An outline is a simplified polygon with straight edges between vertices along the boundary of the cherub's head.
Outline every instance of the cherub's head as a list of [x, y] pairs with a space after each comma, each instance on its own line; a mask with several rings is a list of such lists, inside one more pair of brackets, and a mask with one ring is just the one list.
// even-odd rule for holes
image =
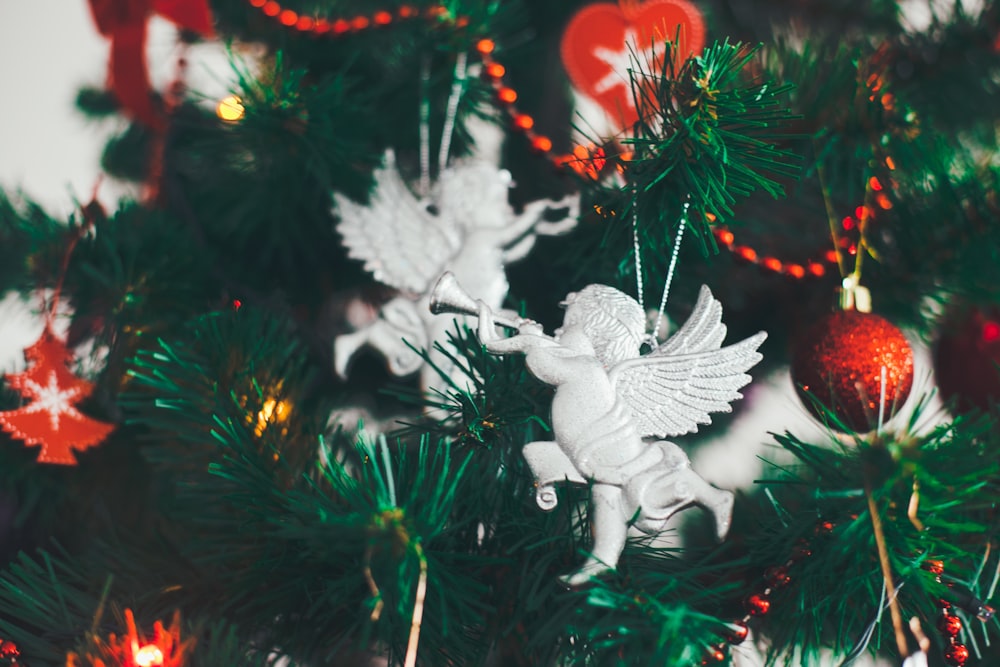
[[592, 344], [596, 355], [607, 368], [620, 361], [638, 356], [645, 333], [646, 319], [642, 309], [636, 301], [618, 289], [606, 285], [592, 284], [577, 292], [569, 294], [563, 303], [566, 307], [563, 329], [579, 325]]
[[512, 208], [508, 200], [512, 179], [510, 172], [483, 160], [470, 159], [460, 162], [446, 170], [440, 176], [436, 203], [442, 214], [450, 216], [458, 226], [468, 229], [501, 228], [509, 225], [514, 216]]

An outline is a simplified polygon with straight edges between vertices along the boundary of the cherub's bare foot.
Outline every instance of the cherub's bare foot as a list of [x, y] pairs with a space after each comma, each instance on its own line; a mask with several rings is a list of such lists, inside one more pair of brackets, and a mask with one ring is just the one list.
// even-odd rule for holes
[[601, 575], [615, 570], [603, 562], [591, 556], [585, 562], [577, 571], [570, 574], [560, 576], [559, 579], [566, 587], [574, 589], [583, 588], [593, 583], [592, 580]]
[[715, 523], [717, 539], [720, 541], [724, 540], [730, 528], [734, 503], [734, 493], [723, 490], [718, 490], [718, 495], [713, 504], [704, 506], [713, 514]]

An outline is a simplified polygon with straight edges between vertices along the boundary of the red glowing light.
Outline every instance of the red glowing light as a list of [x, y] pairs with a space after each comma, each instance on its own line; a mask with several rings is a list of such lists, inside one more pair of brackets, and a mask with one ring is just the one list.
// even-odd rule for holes
[[986, 321], [983, 325], [981, 334], [981, 338], [984, 343], [992, 343], [1000, 339], [1000, 323], [992, 321]]
[[517, 97], [516, 91], [511, 88], [507, 87], [503, 87], [498, 90], [497, 93], [498, 98], [504, 103], [511, 104], [516, 101]]
[[536, 136], [532, 142], [533, 147], [537, 150], [544, 152], [548, 152], [552, 147], [552, 143], [550, 139], [544, 136]]
[[776, 258], [772, 257], [766, 257], [762, 263], [763, 267], [767, 269], [776, 273], [781, 272], [782, 268], [782, 262]]
[[530, 115], [522, 114], [515, 117], [514, 122], [516, 127], [522, 130], [527, 130], [532, 128], [534, 124], [534, 120]]

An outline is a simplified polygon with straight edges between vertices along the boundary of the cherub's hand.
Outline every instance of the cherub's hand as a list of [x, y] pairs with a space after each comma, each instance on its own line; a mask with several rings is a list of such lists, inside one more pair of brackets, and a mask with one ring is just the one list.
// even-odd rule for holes
[[494, 340], [498, 338], [495, 327], [493, 310], [482, 300], [477, 300], [479, 322], [477, 334], [481, 343], [485, 343]]
[[529, 319], [523, 319], [519, 321], [518, 332], [519, 334], [536, 335], [544, 335], [544, 330], [541, 324]]

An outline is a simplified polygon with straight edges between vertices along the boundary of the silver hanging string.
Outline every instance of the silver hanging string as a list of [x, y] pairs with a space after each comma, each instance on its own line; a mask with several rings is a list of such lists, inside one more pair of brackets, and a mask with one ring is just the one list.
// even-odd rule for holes
[[426, 54], [422, 57], [420, 74], [421, 80], [421, 98], [419, 112], [419, 133], [420, 193], [421, 197], [426, 197], [430, 192], [431, 186], [430, 163], [430, 138], [429, 125], [430, 109], [429, 92], [430, 70], [430, 57]]
[[684, 231], [688, 222], [688, 212], [690, 205], [690, 201], [685, 201], [683, 205], [683, 210], [679, 228], [673, 246], [671, 258], [657, 315], [655, 322], [653, 331], [650, 338], [650, 343], [654, 348], [658, 342], [658, 337], [661, 321], [664, 316], [665, 308], [674, 274], [679, 254], [679, 250]]
[[637, 200], [635, 185], [633, 183], [632, 190], [632, 197], [631, 206], [633, 239], [635, 266], [635, 271], [637, 287], [637, 300], [643, 312], [645, 312], [644, 297], [644, 291], [642, 273], [642, 267], [640, 247], [638, 227]]
[[445, 122], [442, 131], [442, 137], [438, 159], [439, 174], [447, 167], [450, 150], [450, 145], [453, 135], [456, 122], [459, 103], [464, 89], [467, 77], [467, 55], [464, 51], [457, 55], [454, 73], [454, 77], [446, 110]]

